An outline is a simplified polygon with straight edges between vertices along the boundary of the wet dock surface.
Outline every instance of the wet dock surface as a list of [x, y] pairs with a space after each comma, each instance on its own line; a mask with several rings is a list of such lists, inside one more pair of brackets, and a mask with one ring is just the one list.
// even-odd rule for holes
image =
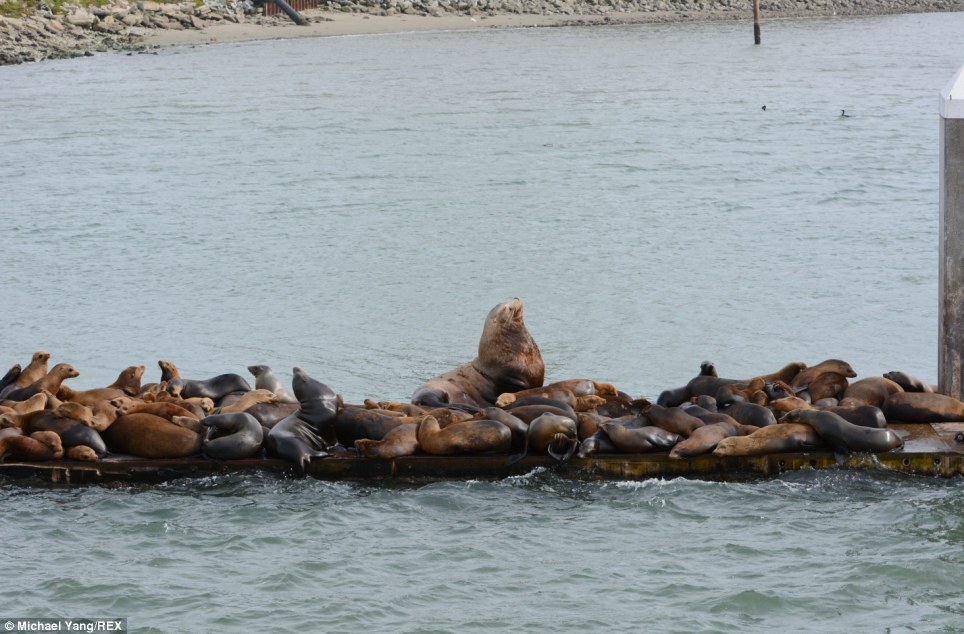
[[[510, 466], [506, 465], [507, 455], [442, 456], [416, 455], [382, 461], [365, 459], [349, 453], [327, 457], [312, 462], [308, 470], [308, 476], [328, 480], [363, 480], [374, 479], [429, 480], [475, 478], [495, 479], [524, 474], [538, 467], [554, 469], [566, 477], [632, 479], [685, 477], [723, 480], [777, 475], [783, 472], [809, 468], [815, 469], [838, 468], [873, 469], [919, 475], [947, 477], [964, 476], [964, 444], [955, 440], [956, 435], [964, 432], [964, 422], [933, 424], [890, 424], [906, 443], [901, 449], [878, 454], [860, 453], [842, 457], [828, 451], [719, 458], [709, 454], [681, 460], [669, 459], [667, 452], [644, 454], [601, 454], [560, 465], [549, 456], [530, 456]], [[292, 464], [272, 457], [218, 462], [200, 457], [168, 460], [155, 460], [112, 455], [97, 462], [58, 461], [0, 464], [0, 479], [65, 484], [102, 484], [155, 483], [180, 478], [255, 471], [272, 472], [285, 476], [295, 476]]]

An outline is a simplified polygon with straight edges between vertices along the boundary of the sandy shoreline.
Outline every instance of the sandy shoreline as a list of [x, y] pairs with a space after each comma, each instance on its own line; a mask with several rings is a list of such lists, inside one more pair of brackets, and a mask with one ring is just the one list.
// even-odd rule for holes
[[675, 11], [655, 12], [624, 12], [605, 15], [579, 15], [500, 14], [492, 16], [443, 15], [438, 17], [402, 14], [386, 16], [313, 10], [302, 12], [313, 21], [304, 26], [298, 26], [285, 17], [274, 18], [271, 24], [243, 23], [223, 23], [210, 25], [201, 30], [167, 31], [155, 31], [144, 39], [145, 45], [162, 47], [291, 38], [400, 33], [420, 31], [463, 31], [493, 28], [515, 28], [662, 22], [744, 19], [748, 20], [748, 28], [752, 34], [752, 15], [741, 11], [718, 12], [712, 17], [706, 13], [694, 13], [684, 16]]

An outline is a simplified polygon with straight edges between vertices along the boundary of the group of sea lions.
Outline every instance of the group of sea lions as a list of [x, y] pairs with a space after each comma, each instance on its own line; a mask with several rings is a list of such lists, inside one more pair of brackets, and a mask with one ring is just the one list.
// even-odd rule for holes
[[368, 401], [349, 405], [329, 387], [296, 366], [290, 394], [265, 364], [247, 367], [255, 379], [254, 388], [239, 374], [222, 374], [206, 380], [186, 379], [170, 361], [160, 360], [160, 381], [142, 385], [145, 366], [127, 366], [110, 386], [77, 392], [63, 383], [80, 373], [64, 362], [47, 369], [50, 353], [37, 351], [27, 366], [14, 365], [0, 381], [0, 458], [8, 461], [97, 460], [111, 453], [154, 459], [182, 458], [199, 454], [220, 461], [268, 456], [288, 459], [303, 476], [312, 459], [355, 453], [370, 459], [390, 459], [408, 455], [505, 454], [508, 465], [528, 455], [548, 454], [560, 461], [597, 454], [667, 452], [672, 460], [704, 455], [737, 456], [830, 449], [836, 452], [882, 452], [902, 447], [903, 441], [887, 422], [918, 423], [964, 421], [964, 402], [937, 393], [934, 387], [898, 371], [850, 382], [857, 375], [848, 363], [831, 358], [811, 367], [796, 361], [775, 372], [744, 379], [721, 378], [710, 361], [684, 386], [664, 391], [655, 402], [633, 398], [609, 383], [574, 378], [544, 385], [545, 368], [541, 352], [524, 324], [522, 302], [518, 298], [497, 305], [487, 314], [476, 358], [417, 387], [409, 403]]

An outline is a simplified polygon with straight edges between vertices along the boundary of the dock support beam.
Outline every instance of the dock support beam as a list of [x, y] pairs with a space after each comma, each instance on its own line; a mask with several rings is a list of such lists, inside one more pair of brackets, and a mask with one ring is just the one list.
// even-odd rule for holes
[[939, 272], [940, 278], [939, 301], [939, 356], [938, 380], [941, 393], [959, 399], [964, 399], [964, 68], [962, 66], [941, 92], [940, 99], [940, 221]]
[[304, 26], [308, 24], [307, 19], [294, 9], [284, 0], [272, 0], [277, 6], [283, 10], [290, 19], [300, 26]]

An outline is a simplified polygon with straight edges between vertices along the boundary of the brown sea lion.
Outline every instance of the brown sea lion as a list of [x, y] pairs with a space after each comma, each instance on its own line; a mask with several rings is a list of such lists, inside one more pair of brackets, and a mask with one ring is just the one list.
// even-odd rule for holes
[[543, 386], [545, 368], [540, 350], [524, 324], [522, 302], [517, 298], [496, 306], [488, 313], [478, 347], [478, 356], [471, 361], [428, 381], [415, 390], [411, 400], [415, 404], [434, 407], [455, 404], [467, 405], [472, 408], [482, 408], [494, 405], [500, 394]]
[[391, 430], [380, 440], [360, 439], [355, 441], [354, 445], [357, 451], [363, 456], [370, 459], [386, 460], [404, 456], [413, 455], [419, 447], [417, 437], [418, 424], [408, 423], [397, 426]]
[[549, 405], [524, 405], [505, 411], [508, 411], [518, 418], [527, 423], [529, 423], [543, 414], [550, 413], [555, 415], [564, 416], [574, 421], [578, 420], [576, 413], [570, 408], [563, 409]]
[[62, 363], [56, 365], [43, 377], [28, 386], [14, 390], [9, 393], [4, 397], [8, 400], [19, 401], [23, 401], [38, 393], [45, 391], [56, 395], [62, 384], [66, 379], [79, 376], [78, 371], [71, 365]]
[[48, 431], [40, 431], [27, 436], [10, 436], [0, 439], [0, 460], [12, 462], [33, 462], [55, 460], [62, 458], [64, 453], [60, 438], [56, 433]]
[[892, 371], [884, 374], [884, 377], [898, 384], [907, 392], [927, 392], [934, 393], [938, 392], [937, 386], [927, 383], [920, 379], [900, 371]]
[[679, 435], [655, 426], [629, 427], [614, 422], [604, 423], [600, 427], [606, 434], [621, 453], [643, 453], [667, 451], [677, 444], [682, 439]]
[[183, 407], [176, 402], [172, 401], [153, 402], [149, 403], [126, 397], [120, 397], [109, 401], [115, 408], [118, 416], [140, 413], [146, 413], [161, 417], [170, 421], [176, 416], [192, 418], [198, 421], [203, 417], [194, 410]]
[[686, 439], [681, 441], [673, 447], [669, 454], [670, 459], [679, 459], [688, 458], [712, 452], [723, 438], [746, 435], [755, 432], [758, 428], [744, 425], [727, 423], [723, 422], [705, 425], [697, 429]]
[[964, 421], [964, 402], [954, 398], [935, 393], [921, 392], [899, 392], [889, 396], [881, 408], [888, 422], [917, 423], [936, 423]]
[[836, 452], [862, 451], [881, 452], [892, 450], [903, 446], [903, 441], [893, 430], [870, 428], [851, 424], [836, 414], [828, 411], [798, 409], [788, 413], [780, 422], [803, 423], [812, 426], [822, 440]]
[[898, 383], [884, 377], [867, 377], [851, 384], [847, 387], [839, 404], [844, 407], [856, 407], [862, 405], [869, 405], [880, 408], [891, 394], [905, 391]]
[[511, 448], [512, 434], [508, 427], [496, 421], [486, 420], [472, 420], [455, 423], [443, 429], [439, 425], [437, 420], [431, 416], [425, 416], [418, 425], [417, 434], [418, 444], [423, 452], [434, 455], [472, 454], [490, 452], [506, 452]]
[[15, 414], [19, 416], [35, 411], [44, 410], [48, 402], [48, 394], [40, 392], [23, 401], [4, 401], [4, 405], [0, 406], [0, 414], [5, 412]]
[[813, 409], [812, 405], [806, 401], [797, 397], [786, 397], [772, 400], [771, 400], [768, 407], [779, 417], [781, 415], [797, 409]]
[[385, 401], [377, 402], [371, 399], [364, 399], [364, 407], [367, 409], [377, 409], [396, 413], [400, 415], [417, 417], [424, 416], [427, 410], [420, 406], [410, 403], [405, 403], [394, 401]]
[[255, 377], [255, 390], [265, 389], [274, 393], [277, 397], [277, 402], [292, 403], [296, 404], [297, 400], [281, 383], [273, 373], [272, 369], [266, 365], [252, 365], [247, 368]]
[[217, 413], [224, 414], [244, 412], [256, 405], [267, 403], [275, 403], [280, 401], [279, 397], [271, 391], [266, 389], [256, 389], [249, 392], [245, 392], [234, 399], [228, 404], [222, 404]]
[[103, 432], [115, 421], [118, 415], [117, 410], [110, 401], [99, 401], [92, 408], [76, 402], [67, 401], [60, 404], [54, 411], [57, 415], [79, 421], [98, 432]]
[[527, 455], [531, 455], [547, 453], [558, 461], [564, 462], [571, 458], [579, 447], [578, 432], [576, 422], [567, 416], [547, 412], [532, 420], [529, 424], [525, 442], [522, 452], [511, 456], [505, 464], [510, 465], [516, 463]]
[[754, 377], [762, 379], [764, 383], [769, 383], [778, 382], [790, 383], [799, 373], [807, 368], [807, 364], [799, 361], [795, 361], [789, 363], [779, 370], [775, 372]]
[[835, 399], [839, 399], [849, 385], [846, 376], [838, 373], [830, 372], [826, 372], [821, 374], [811, 381], [798, 395], [802, 397], [805, 390], [811, 402], [814, 403], [830, 398]]
[[83, 445], [78, 445], [66, 449], [64, 456], [65, 460], [84, 461], [96, 461], [100, 459], [95, 452], [90, 447]]
[[140, 381], [144, 371], [144, 366], [131, 366], [122, 371], [114, 383], [106, 387], [80, 391], [73, 390], [67, 386], [61, 386], [57, 392], [57, 397], [63, 400], [75, 402], [88, 406], [92, 406], [101, 400], [109, 400], [122, 396], [135, 396], [139, 393]]
[[724, 413], [742, 424], [751, 425], [758, 427], [764, 427], [777, 424], [777, 420], [774, 414], [769, 408], [751, 403], [747, 402], [735, 402], [723, 410]]
[[775, 453], [800, 452], [807, 452], [819, 449], [822, 445], [822, 441], [814, 429], [810, 425], [791, 423], [783, 423], [762, 428], [757, 431], [745, 436], [732, 436], [721, 439], [712, 453], [716, 457], [764, 455]]
[[31, 361], [21, 372], [19, 376], [13, 383], [19, 388], [26, 387], [41, 379], [48, 374], [48, 369], [47, 364], [51, 354], [41, 349], [33, 354]]
[[200, 453], [202, 438], [199, 433], [177, 425], [166, 419], [147, 413], [134, 413], [118, 417], [104, 434], [105, 442], [112, 452], [125, 454], [145, 458], [161, 459], [182, 458]]
[[525, 444], [525, 440], [529, 427], [528, 423], [515, 416], [509, 412], [498, 407], [487, 407], [480, 411], [478, 415], [481, 419], [496, 420], [509, 428], [512, 434], [513, 442], [513, 447], [519, 449], [523, 448]]
[[377, 441], [382, 439], [393, 429], [404, 424], [417, 424], [422, 418], [408, 417], [401, 413], [377, 409], [371, 409], [355, 407], [346, 407], [338, 411], [335, 421], [335, 435], [339, 443], [347, 447], [355, 446], [356, 440], [365, 439]]
[[845, 378], [855, 378], [857, 374], [847, 362], [836, 359], [829, 359], [815, 365], [802, 370], [789, 382], [789, 385], [796, 390], [807, 389], [808, 386], [822, 374], [831, 373], [840, 375]]
[[[577, 399], [581, 397], [594, 396], [615, 395], [617, 391], [614, 385], [610, 383], [598, 382], [587, 379], [568, 379], [551, 383], [541, 387], [532, 388], [510, 393], [502, 393], [494, 404], [499, 407], [505, 407], [517, 399], [529, 396], [540, 396], [565, 400], [565, 396], [559, 393], [567, 394], [571, 397]], [[570, 402], [570, 406], [576, 407]]]

